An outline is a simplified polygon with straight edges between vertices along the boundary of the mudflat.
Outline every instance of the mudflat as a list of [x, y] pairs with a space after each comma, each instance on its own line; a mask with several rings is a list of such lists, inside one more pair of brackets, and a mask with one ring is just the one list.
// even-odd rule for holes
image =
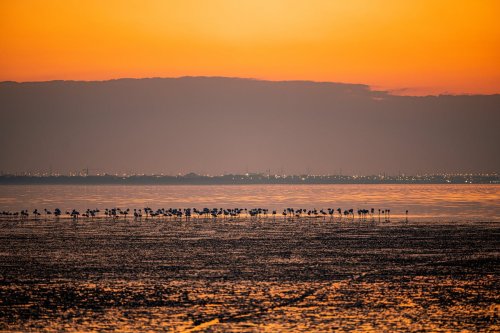
[[173, 221], [158, 220], [138, 221], [100, 218], [92, 221], [7, 219], [0, 221], [0, 331], [122, 331], [275, 331], [381, 330], [396, 331], [498, 331], [500, 310], [499, 274], [500, 222], [375, 220], [331, 221], [327, 219], [255, 220], [250, 219]]

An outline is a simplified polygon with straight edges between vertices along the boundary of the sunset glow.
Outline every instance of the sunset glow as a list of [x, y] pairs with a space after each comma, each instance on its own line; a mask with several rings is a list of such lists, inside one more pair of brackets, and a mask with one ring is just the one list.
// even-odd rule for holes
[[370, 84], [375, 89], [386, 89], [398, 94], [487, 94], [500, 93], [500, 1], [494, 1], [306, 1], [223, 1], [64, 1], [1, 1], [0, 39], [2, 51], [0, 57], [0, 80], [29, 81], [62, 80], [101, 80], [129, 77], [227, 76], [277, 80], [311, 80]]

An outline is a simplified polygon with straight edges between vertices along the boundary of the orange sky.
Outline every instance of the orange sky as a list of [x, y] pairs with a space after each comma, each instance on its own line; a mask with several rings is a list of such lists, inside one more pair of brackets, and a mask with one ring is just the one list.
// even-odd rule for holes
[[388, 89], [405, 94], [468, 93], [500, 93], [500, 1], [420, 0], [364, 0], [335, 1], [325, 0], [249, 0], [177, 1], [113, 0], [57, 1], [1, 0], [0, 7], [0, 80], [39, 81], [58, 79], [87, 80], [101, 80], [124, 77], [175, 77], [188, 75], [231, 76], [278, 80], [305, 80], [366, 83], [377, 89]]

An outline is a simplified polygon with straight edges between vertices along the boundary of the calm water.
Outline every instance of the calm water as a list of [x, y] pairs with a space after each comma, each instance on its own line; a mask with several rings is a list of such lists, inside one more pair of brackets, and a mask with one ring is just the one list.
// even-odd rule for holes
[[402, 222], [352, 221], [348, 223], [318, 219], [253, 221], [248, 219], [209, 221], [121, 220], [0, 220], [0, 332], [188, 332], [192, 330], [218, 332], [315, 332], [344, 331], [401, 332], [408, 331], [431, 332], [498, 332], [500, 328], [498, 299], [500, 280], [498, 273], [500, 240], [500, 228], [497, 222]]
[[455, 220], [500, 219], [500, 185], [441, 185], [263, 185], [221, 186], [118, 186], [114, 185], [92, 186], [49, 185], [19, 186], [0, 186], [0, 210], [43, 209], [53, 209], [57, 207], [63, 210], [75, 208], [81, 210], [89, 208], [142, 208], [148, 206], [152, 208], [181, 208], [194, 207], [198, 208], [209, 207], [233, 208], [237, 207], [252, 208], [259, 207], [280, 210], [287, 207], [312, 209], [331, 208], [353, 209], [363, 208], [390, 209], [393, 217], [402, 216], [407, 208], [412, 218], [445, 218]]
[[385, 332], [414, 331], [425, 332], [500, 331], [499, 303], [500, 225], [500, 185], [348, 185], [270, 186], [0, 186], [0, 210], [59, 208], [153, 207], [264, 207], [277, 210], [286, 207], [317, 208], [374, 208], [391, 209], [392, 216], [410, 209], [410, 220], [396, 218], [386, 221], [377, 219], [325, 220], [321, 219], [257, 220], [241, 218], [225, 220], [108, 219], [30, 219], [0, 218], [0, 332], [183, 332], [200, 331], [223, 332], [256, 332], [368, 331]]

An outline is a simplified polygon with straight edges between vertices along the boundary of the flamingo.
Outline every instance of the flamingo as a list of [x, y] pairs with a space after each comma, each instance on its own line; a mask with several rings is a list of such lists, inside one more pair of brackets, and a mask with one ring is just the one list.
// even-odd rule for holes
[[48, 209], [44, 209], [45, 215], [45, 220], [47, 220], [47, 216], [52, 214], [52, 212], [47, 210]]
[[78, 220], [78, 218], [80, 214], [79, 212], [74, 209], [73, 209], [71, 213], [70, 214], [73, 219], [74, 220]]

